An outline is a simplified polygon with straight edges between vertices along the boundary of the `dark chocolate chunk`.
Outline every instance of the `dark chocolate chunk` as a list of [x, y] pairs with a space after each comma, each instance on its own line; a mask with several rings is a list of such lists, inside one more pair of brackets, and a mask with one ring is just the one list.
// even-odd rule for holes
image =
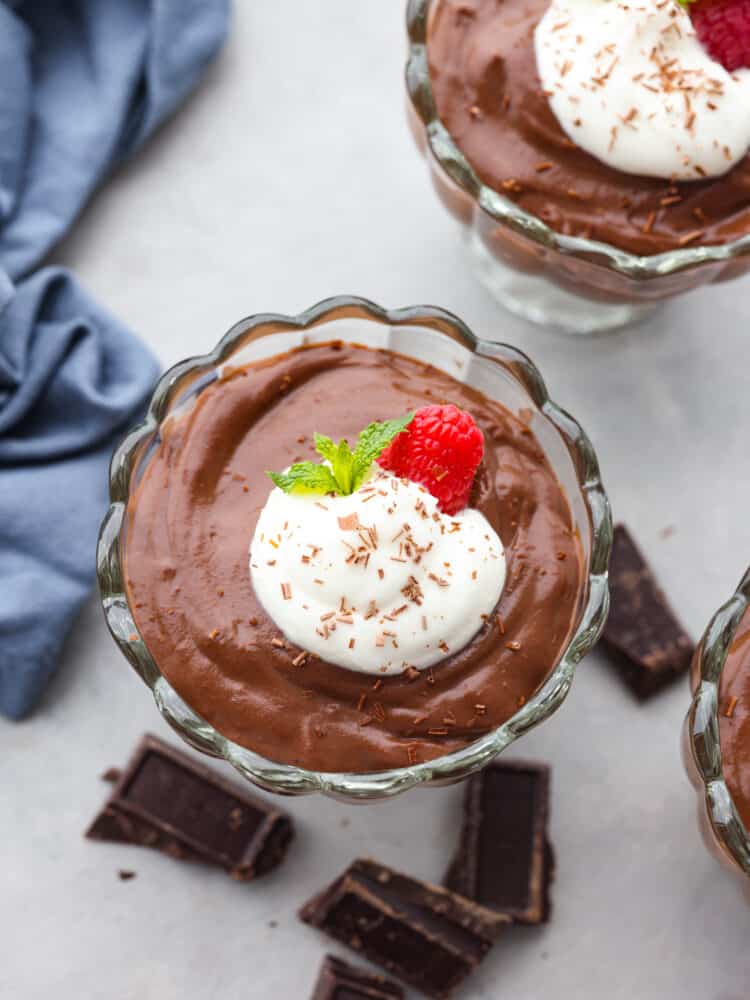
[[554, 871], [554, 856], [547, 837], [550, 774], [547, 765], [523, 762], [494, 763], [467, 780], [464, 798], [464, 822], [456, 854], [445, 876], [445, 886], [518, 923], [537, 924], [548, 921], [550, 911], [549, 890]]
[[399, 985], [381, 976], [375, 975], [353, 966], [331, 955], [327, 955], [324, 960], [320, 972], [311, 1000], [403, 1000], [404, 992]]
[[118, 876], [121, 881], [128, 881], [134, 879], [136, 876], [136, 872], [129, 870], [120, 869], [118, 872]]
[[684, 673], [689, 667], [695, 646], [680, 624], [646, 562], [625, 526], [617, 525], [614, 530], [613, 546], [609, 572], [611, 603], [609, 616], [601, 638], [627, 683], [640, 699], [650, 696]]
[[354, 949], [402, 980], [434, 998], [444, 998], [474, 970], [492, 945], [501, 923], [510, 921], [446, 889], [398, 873], [372, 860], [358, 859], [330, 886], [304, 905], [300, 912], [300, 918]]
[[102, 811], [95, 819], [85, 835], [91, 839], [122, 842], [156, 848], [175, 858], [218, 865], [238, 880], [245, 881], [270, 871], [282, 862], [293, 833], [289, 817], [157, 738], [147, 735], [142, 739]]
[[106, 782], [113, 784], [119, 781], [122, 772], [119, 768], [113, 767], [108, 767], [101, 775], [101, 779]]

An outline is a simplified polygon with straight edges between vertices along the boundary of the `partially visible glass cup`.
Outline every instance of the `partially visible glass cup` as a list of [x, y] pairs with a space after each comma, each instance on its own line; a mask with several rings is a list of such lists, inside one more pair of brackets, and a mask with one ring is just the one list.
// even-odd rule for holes
[[[186, 742], [204, 753], [230, 761], [245, 778], [267, 790], [284, 794], [300, 794], [317, 791], [345, 800], [366, 800], [390, 796], [421, 784], [449, 784], [481, 768], [523, 734], [551, 716], [567, 695], [577, 664], [598, 639], [608, 610], [607, 572], [612, 536], [611, 514], [593, 448], [579, 424], [550, 400], [540, 373], [527, 356], [510, 346], [480, 340], [456, 317], [440, 309], [427, 306], [388, 311], [363, 299], [342, 296], [326, 300], [297, 316], [262, 314], [239, 321], [209, 354], [186, 360], [165, 373], [156, 388], [145, 420], [129, 433], [113, 456], [110, 472], [110, 506], [100, 532], [97, 559], [99, 588], [107, 624], [120, 649], [150, 689], [164, 718]], [[474, 386], [524, 418], [543, 449], [568, 498], [585, 559], [585, 571], [576, 624], [570, 640], [542, 686], [507, 722], [464, 748], [421, 764], [375, 773], [323, 773], [271, 761], [229, 740], [198, 715], [180, 696], [163, 675], [138, 632], [123, 579], [123, 555], [128, 504], [154, 451], [164, 422], [190, 408], [201, 393], [230, 370], [307, 343], [352, 339], [354, 329], [357, 343], [390, 349], [430, 364]]]
[[478, 278], [502, 306], [513, 313], [538, 324], [569, 333], [587, 334], [612, 329], [644, 319], [662, 302], [700, 286], [741, 276], [750, 270], [750, 233], [724, 245], [698, 245], [650, 256], [635, 255], [599, 241], [563, 235], [481, 181], [438, 116], [429, 72], [427, 41], [430, 10], [440, 0], [409, 0], [407, 10], [409, 50], [406, 72], [410, 124], [418, 146], [427, 159], [431, 177], [440, 199], [461, 225]]
[[724, 776], [719, 716], [721, 677], [735, 634], [750, 606], [750, 570], [748, 570], [732, 597], [714, 615], [696, 649], [691, 670], [691, 684], [693, 699], [683, 727], [683, 756], [687, 773], [698, 795], [698, 813], [701, 832], [710, 851], [735, 878], [750, 898], [750, 833], [741, 819]]

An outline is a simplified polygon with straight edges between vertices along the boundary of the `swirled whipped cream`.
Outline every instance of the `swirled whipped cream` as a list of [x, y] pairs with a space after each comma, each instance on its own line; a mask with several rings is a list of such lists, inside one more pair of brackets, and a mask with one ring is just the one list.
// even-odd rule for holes
[[611, 167], [630, 173], [676, 180], [695, 180], [722, 175], [742, 159], [750, 147], [750, 69], [728, 73], [700, 44], [687, 11], [674, 0], [553, 0], [536, 29], [535, 46], [538, 71], [552, 109], [564, 132], [580, 147]]
[[425, 669], [463, 648], [480, 629], [497, 604], [505, 582], [506, 569], [503, 543], [480, 511], [468, 508], [450, 517], [440, 512], [434, 497], [418, 484], [381, 473], [348, 496], [288, 494], [274, 487], [260, 515], [250, 549], [250, 574], [255, 591], [268, 615], [291, 642], [326, 661], [359, 672], [388, 675]]

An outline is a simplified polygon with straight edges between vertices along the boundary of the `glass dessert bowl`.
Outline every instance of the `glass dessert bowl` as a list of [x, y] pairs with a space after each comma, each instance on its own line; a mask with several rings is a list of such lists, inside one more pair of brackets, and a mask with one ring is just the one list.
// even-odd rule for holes
[[[546, 97], [534, 72], [527, 94], [513, 87], [512, 73], [521, 65], [528, 74], [530, 65], [521, 62], [516, 11], [502, 31], [489, 32], [490, 22], [482, 23], [465, 44], [457, 28], [454, 40], [444, 22], [440, 59], [456, 60], [446, 67], [440, 94], [431, 74], [429, 45], [437, 8], [442, 5], [457, 19], [474, 17], [483, 2], [462, 4], [448, 0], [409, 0], [407, 12], [409, 51], [406, 72], [410, 123], [418, 146], [427, 159], [432, 181], [443, 204], [461, 224], [478, 277], [504, 308], [533, 322], [571, 333], [591, 333], [615, 328], [642, 319], [665, 300], [711, 282], [724, 281], [745, 274], [750, 266], [750, 216], [733, 215], [731, 232], [717, 228], [710, 240], [703, 237], [703, 208], [715, 187], [698, 181], [672, 188], [664, 181], [653, 213], [640, 209], [645, 218], [626, 240], [622, 227], [630, 209], [615, 217], [613, 207], [627, 187], [627, 176], [596, 161], [567, 138], [547, 109], [530, 108], [529, 101]], [[513, 175], [498, 180], [504, 170], [512, 174], [518, 141], [497, 153], [497, 141], [504, 133], [497, 109], [506, 88], [530, 134], [529, 148], [518, 154], [516, 166], [527, 173], [524, 189]], [[683, 230], [662, 253], [657, 235], [665, 212], [684, 212]], [[570, 186], [551, 199], [546, 193], [560, 166], [564, 184], [577, 177], [574, 155], [585, 157], [578, 191]], [[453, 101], [453, 135], [437, 109]], [[738, 178], [732, 193], [732, 205], [740, 203], [748, 181]], [[646, 193], [659, 190], [659, 181], [634, 176], [634, 191], [642, 180]], [[575, 55], [570, 55], [561, 74], [577, 72]], [[537, 166], [528, 165], [538, 147], [551, 154], [548, 162], [536, 152]], [[474, 60], [478, 67], [472, 79], [461, 77]], [[631, 123], [616, 118], [622, 139]], [[597, 197], [603, 202], [598, 217], [591, 206]], [[501, 17], [497, 5], [487, 17]], [[495, 47], [506, 45], [505, 53], [495, 54]], [[596, 223], [609, 216], [607, 227]], [[476, 138], [484, 126], [486, 139]]]
[[[480, 341], [455, 316], [430, 306], [388, 311], [359, 298], [339, 297], [321, 303], [297, 317], [262, 314], [237, 323], [210, 354], [183, 362], [167, 373], [156, 388], [146, 420], [127, 436], [112, 459], [110, 486], [111, 505], [99, 535], [98, 578], [107, 623], [122, 652], [151, 689], [160, 712], [185, 741], [205, 753], [228, 760], [250, 781], [283, 795], [320, 791], [340, 798], [362, 800], [395, 794], [417, 785], [453, 782], [479, 769], [529, 729], [548, 718], [565, 699], [577, 664], [598, 639], [608, 608], [607, 567], [611, 542], [611, 518], [592, 446], [578, 424], [550, 401], [539, 372], [523, 354], [508, 346]], [[225, 421], [221, 434], [197, 432], [208, 413], [236, 414], [244, 436], [246, 415], [261, 398], [273, 399], [273, 420], [252, 423], [252, 444], [243, 455], [260, 470], [296, 461], [306, 432], [337, 430], [352, 412], [385, 405], [380, 366], [395, 364], [388, 393], [446, 392], [446, 387], [508, 419], [484, 458], [495, 463], [493, 448], [506, 448], [508, 433], [538, 469], [540, 482], [565, 499], [564, 532], [550, 536], [570, 550], [549, 552], [549, 565], [535, 564], [530, 537], [523, 536], [529, 552], [517, 552], [514, 539], [519, 527], [506, 533], [508, 592], [523, 610], [522, 593], [545, 595], [548, 622], [568, 606], [569, 620], [556, 624], [556, 644], [540, 675], [499, 723], [489, 725], [501, 685], [516, 694], [510, 674], [495, 691], [491, 679], [484, 701], [460, 738], [452, 739], [450, 666], [471, 689], [470, 669], [485, 670], [487, 656], [533, 657], [534, 638], [527, 648], [512, 639], [513, 607], [507, 612], [508, 635], [500, 617], [484, 615], [481, 635], [429, 673], [411, 670], [412, 677], [368, 677], [369, 716], [350, 723], [359, 675], [288, 647], [299, 641], [262, 616], [247, 566], [253, 518], [226, 512], [248, 510], [256, 518], [270, 516], [270, 498], [258, 516], [258, 488], [268, 495], [271, 486], [261, 471], [252, 478], [235, 459], [241, 450]], [[381, 731], [385, 714], [395, 720], [421, 697], [445, 717], [446, 725], [408, 738]], [[226, 557], [237, 570], [225, 588], [201, 568], [170, 557], [169, 543], [181, 532], [209, 567]], [[242, 656], [249, 642], [274, 664], [256, 662], [258, 695], [263, 682], [272, 686], [261, 715], [244, 716], [244, 701], [254, 694]], [[331, 717], [339, 707], [349, 743], [317, 741], [319, 721]], [[285, 419], [297, 429], [286, 454], [258, 432], [272, 425], [280, 435]], [[494, 503], [496, 481], [481, 469], [475, 487], [486, 510]], [[186, 500], [181, 483], [192, 476], [200, 503], [178, 520], [174, 514]], [[360, 767], [299, 766], [295, 747], [318, 765], [330, 760], [363, 762]], [[207, 462], [217, 463], [212, 506], [203, 503], [209, 479]], [[509, 492], [503, 504], [520, 503], [508, 524], [524, 526], [523, 504]], [[177, 470], [168, 502], [159, 476], [170, 467]], [[288, 600], [300, 591], [296, 582], [272, 585]], [[299, 414], [316, 407], [315, 427], [298, 426]], [[534, 615], [520, 625], [532, 634], [541, 608], [531, 596]], [[211, 689], [215, 672], [224, 670], [228, 687]], [[298, 689], [320, 675], [323, 692]], [[400, 762], [403, 747], [404, 766], [373, 767], [373, 761]], [[323, 497], [308, 497], [320, 518]], [[327, 428], [323, 416], [326, 407], [338, 421]], [[186, 620], [180, 628], [172, 624], [182, 607]], [[436, 511], [425, 519], [429, 527], [442, 516]], [[340, 630], [353, 625], [347, 609]], [[222, 453], [231, 453], [233, 464], [224, 466]], [[450, 582], [431, 575], [441, 590]], [[283, 674], [283, 692], [272, 687]], [[365, 484], [353, 497], [375, 489]], [[168, 529], [157, 519], [172, 516]], [[347, 697], [336, 703], [341, 684]], [[334, 414], [328, 396], [338, 398]]]
[[700, 828], [709, 850], [735, 877], [750, 897], [750, 834], [747, 824], [750, 813], [750, 756], [741, 739], [747, 740], [744, 700], [736, 694], [750, 675], [750, 569], [728, 602], [715, 614], [696, 649], [691, 672], [692, 703], [683, 729], [683, 754], [688, 775], [697, 793]]

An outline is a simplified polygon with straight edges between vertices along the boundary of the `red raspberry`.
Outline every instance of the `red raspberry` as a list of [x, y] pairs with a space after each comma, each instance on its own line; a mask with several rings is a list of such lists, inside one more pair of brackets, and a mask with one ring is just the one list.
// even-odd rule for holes
[[741, 68], [750, 68], [750, 0], [700, 0], [690, 5], [690, 15], [698, 38], [713, 59], [721, 64], [727, 71], [732, 72]]
[[426, 406], [418, 410], [409, 424], [379, 456], [378, 464], [395, 475], [422, 484], [438, 500], [440, 509], [446, 514], [453, 515], [467, 506], [474, 476], [483, 456], [484, 442], [482, 433], [471, 415], [451, 404]]

